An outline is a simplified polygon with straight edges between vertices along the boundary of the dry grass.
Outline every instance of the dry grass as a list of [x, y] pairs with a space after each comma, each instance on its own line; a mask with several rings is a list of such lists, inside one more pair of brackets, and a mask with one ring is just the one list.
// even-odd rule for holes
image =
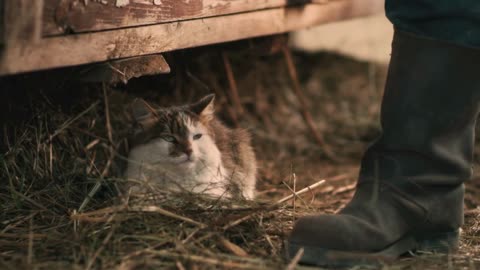
[[[9, 141], [8, 150], [1, 160], [1, 171], [5, 181], [1, 187], [0, 198], [2, 209], [0, 240], [1, 265], [14, 268], [20, 265], [27, 267], [52, 268], [75, 267], [91, 269], [100, 267], [108, 269], [115, 267], [130, 269], [136, 266], [165, 267], [174, 267], [178, 264], [198, 263], [202, 265], [211, 266], [250, 268], [281, 263], [280, 249], [282, 237], [286, 229], [278, 224], [291, 221], [291, 210], [280, 205], [273, 208], [260, 203], [215, 200], [192, 194], [164, 194], [156, 192], [156, 196], [135, 198], [127, 196], [118, 198], [117, 186], [123, 181], [116, 178], [112, 165], [111, 147], [117, 147], [123, 138], [110, 133], [105, 104], [94, 100], [76, 115], [63, 114], [46, 106], [40, 106], [33, 117]], [[112, 117], [111, 124], [115, 127], [126, 123], [123, 117]], [[267, 262], [255, 258], [270, 255], [280, 259]], [[103, 184], [99, 192], [91, 192], [97, 183]]]
[[[14, 87], [32, 87], [27, 115], [2, 134], [8, 144], [0, 158], [1, 183], [0, 188], [0, 268], [11, 269], [209, 269], [213, 268], [264, 269], [294, 268], [296, 263], [283, 260], [283, 242], [296, 217], [315, 212], [334, 212], [352, 196], [357, 163], [366, 142], [375, 136], [377, 130], [378, 103], [385, 73], [383, 67], [374, 64], [360, 63], [330, 54], [308, 55], [297, 54], [295, 60], [299, 67], [300, 80], [318, 129], [330, 147], [344, 162], [338, 165], [325, 160], [320, 148], [316, 145], [302, 119], [283, 60], [278, 56], [260, 57], [241, 52], [230, 56], [245, 113], [240, 115], [230, 109], [231, 102], [224, 90], [229, 87], [220, 59], [215, 53], [193, 51], [184, 65], [178, 65], [176, 75], [170, 79], [149, 78], [132, 81], [129, 85], [112, 89], [89, 85], [86, 91], [80, 91], [71, 106], [60, 108], [64, 101], [52, 101], [51, 95], [36, 95], [37, 84], [22, 86], [16, 78]], [[121, 153], [129, 117], [126, 105], [137, 95], [164, 104], [186, 102], [209, 91], [217, 92], [219, 112], [227, 123], [249, 128], [253, 134], [260, 165], [259, 196], [256, 202], [217, 200], [193, 194], [157, 192], [149, 195], [136, 197], [120, 193], [122, 162], [114, 153]], [[475, 269], [479, 267], [480, 212], [477, 207], [480, 187], [477, 181], [473, 181], [467, 197], [467, 219], [460, 254], [449, 257], [435, 255], [404, 259], [389, 267], [393, 269]], [[318, 181], [326, 177], [327, 183], [292, 200], [275, 203], [291, 193]], [[63, 80], [55, 86], [65, 95], [65, 91], [74, 91]]]

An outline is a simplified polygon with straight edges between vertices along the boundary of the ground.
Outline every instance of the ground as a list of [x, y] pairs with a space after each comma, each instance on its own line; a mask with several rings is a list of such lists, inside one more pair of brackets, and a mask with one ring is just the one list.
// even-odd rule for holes
[[[373, 62], [360, 61], [338, 54], [327, 52], [308, 53], [295, 51], [294, 56], [302, 91], [307, 99], [306, 108], [312, 117], [323, 142], [318, 142], [302, 117], [302, 109], [295, 94], [282, 53], [267, 55], [254, 50], [244, 50], [245, 43], [195, 49], [168, 55], [167, 59], [172, 65], [173, 75], [133, 79], [125, 86], [96, 85], [80, 83], [81, 71], [69, 69], [2, 79], [1, 101], [3, 129], [0, 162], [1, 179], [0, 192], [0, 268], [24, 269], [158, 269], [163, 268], [190, 269], [276, 269], [288, 267], [290, 262], [284, 259], [283, 244], [296, 218], [313, 213], [334, 213], [346, 203], [353, 194], [361, 155], [371, 141], [379, 134], [378, 113], [386, 72], [386, 65]], [[137, 96], [165, 106], [188, 102], [210, 92], [217, 93], [217, 115], [230, 126], [246, 128], [251, 132], [259, 163], [258, 194], [255, 202], [210, 200], [193, 194], [156, 194], [150, 197], [118, 198], [119, 172], [122, 166], [114, 152], [119, 152], [129, 123], [128, 104]], [[410, 256], [383, 267], [387, 269], [480, 269], [479, 237], [480, 233], [480, 180], [477, 175], [468, 185], [465, 207], [466, 217], [460, 252], [449, 256], [430, 254]], [[243, 110], [233, 107], [230, 87], [219, 50], [224, 51], [230, 61]], [[293, 200], [277, 203], [280, 199], [323, 179], [325, 183]]]

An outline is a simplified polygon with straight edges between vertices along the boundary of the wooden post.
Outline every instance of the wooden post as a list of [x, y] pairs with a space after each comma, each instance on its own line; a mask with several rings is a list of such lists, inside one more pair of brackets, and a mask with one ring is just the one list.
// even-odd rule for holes
[[37, 0], [33, 1], [29, 0], [5, 0], [2, 4], [0, 1], [0, 20], [0, 71], [2, 68], [2, 64], [7, 64], [8, 60], [11, 56], [18, 57], [22, 56], [26, 52], [22, 49], [27, 45], [34, 47], [41, 39], [43, 0]]
[[5, 12], [5, 2], [3, 1], [4, 2], [0, 2], [0, 54], [2, 53], [4, 45], [5, 45], [5, 29], [6, 25]]
[[29, 0], [5, 0], [4, 5], [4, 37], [8, 47], [17, 46], [16, 42], [23, 43], [32, 43], [40, 40], [42, 29], [43, 0], [37, 0], [33, 1]]

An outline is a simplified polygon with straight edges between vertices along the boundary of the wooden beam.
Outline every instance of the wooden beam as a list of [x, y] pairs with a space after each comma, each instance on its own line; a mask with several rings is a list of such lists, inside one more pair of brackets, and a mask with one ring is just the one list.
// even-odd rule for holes
[[[0, 2], [0, 66], [3, 65], [3, 59], [9, 58], [9, 53], [14, 50], [25, 47], [26, 44], [34, 44], [40, 40], [41, 36], [41, 20], [43, 4], [43, 0], [34, 1], [28, 0], [6, 0]], [[2, 73], [0, 70], [0, 76]]]
[[43, 4], [43, 0], [38, 0], [34, 1], [28, 0], [8, 0], [2, 1], [1, 5], [4, 5], [4, 26], [3, 24], [4, 42], [9, 46], [14, 46], [21, 45], [15, 43], [37, 42], [41, 37], [42, 16]]
[[238, 14], [154, 25], [102, 32], [47, 38], [42, 39], [35, 44], [27, 43], [17, 47], [7, 46], [7, 51], [0, 57], [0, 75], [18, 73], [65, 66], [77, 65], [115, 59], [152, 54], [174, 50], [273, 34], [286, 32], [319, 24], [371, 14], [380, 11], [383, 7], [382, 0], [338, 0], [322, 4], [310, 4], [293, 7], [270, 9]]
[[7, 24], [6, 21], [5, 12], [6, 4], [3, 0], [3, 2], [0, 2], [0, 54], [1, 54], [5, 45], [6, 35], [5, 29]]
[[296, 4], [309, 2], [311, 0], [265, 0], [261, 1], [243, 0], [163, 0], [159, 1], [151, 0], [129, 0], [120, 2], [117, 0], [106, 0], [102, 3], [99, 1], [90, 1], [86, 2], [77, 0], [45, 0], [43, 24], [44, 23], [43, 35], [48, 36], [59, 35], [67, 33], [79, 33], [146, 25], [223, 15], [285, 6], [292, 3]]
[[80, 81], [89, 82], [101, 82], [111, 84], [123, 83], [126, 84], [130, 79], [148, 75], [167, 74], [171, 71], [170, 67], [162, 55], [158, 54], [153, 55], [142, 56], [110, 61], [93, 65], [89, 65], [81, 69], [77, 77]]

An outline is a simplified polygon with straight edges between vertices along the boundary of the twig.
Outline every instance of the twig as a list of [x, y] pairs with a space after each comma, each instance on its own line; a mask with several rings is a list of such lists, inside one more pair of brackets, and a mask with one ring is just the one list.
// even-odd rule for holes
[[101, 86], [103, 87], [105, 114], [107, 133], [108, 138], [109, 142], [109, 158], [98, 180], [90, 191], [87, 196], [79, 207], [78, 212], [80, 212], [84, 209], [100, 188], [102, 184], [103, 180], [108, 173], [110, 169], [114, 159], [115, 155], [115, 151], [113, 139], [113, 135], [110, 118], [109, 105], [108, 96], [105, 83]]
[[105, 84], [102, 85], [104, 97], [105, 115], [106, 121], [107, 133], [110, 144], [113, 145], [113, 136], [110, 118], [109, 104], [107, 91], [106, 88], [107, 88]]
[[96, 139], [95, 139], [86, 146], [85, 149], [87, 151], [91, 149], [100, 142], [100, 139], [98, 138]]
[[[285, 202], [291, 200], [291, 199], [304, 193], [312, 190], [325, 183], [325, 180], [321, 180], [316, 183], [309, 186], [284, 198], [283, 198], [272, 205], [268, 206], [267, 209], [272, 209]], [[248, 220], [257, 214], [257, 212], [254, 212], [233, 221], [227, 224], [222, 227], [223, 230], [226, 230], [235, 226], [247, 220]]]
[[[98, 152], [94, 151], [91, 158], [90, 159], [89, 165], [86, 170], [86, 174], [89, 175], [95, 167], [96, 170], [95, 163], [96, 157], [96, 153]], [[87, 157], [89, 156], [87, 152]]]
[[328, 180], [329, 182], [343, 180], [349, 177], [352, 177], [353, 175], [353, 173], [349, 172], [351, 173], [345, 173], [341, 174], [328, 178]]
[[297, 252], [293, 259], [291, 261], [286, 268], [286, 270], [294, 270], [298, 263], [302, 257], [304, 253], [304, 249], [302, 248], [300, 248]]
[[357, 184], [358, 183], [352, 183], [352, 184], [345, 186], [339, 188], [333, 191], [333, 195], [335, 195], [350, 191], [355, 189]]
[[255, 88], [255, 95], [254, 99], [255, 111], [257, 115], [258, 115], [265, 126], [267, 131], [268, 130], [273, 130], [273, 124], [270, 117], [271, 115], [272, 114], [268, 113], [270, 110], [270, 106], [268, 102], [267, 103], [265, 95], [263, 92], [262, 85], [258, 81], [257, 75], [255, 72], [255, 78], [257, 82]]
[[107, 65], [114, 71], [118, 73], [123, 76], [123, 80], [122, 81], [126, 80], [126, 74], [117, 68], [113, 66], [110, 62], [107, 62]]
[[[4, 225], [8, 224], [4, 229], [0, 231], [0, 237], [8, 231], [13, 229], [24, 222], [34, 217], [39, 212], [34, 212], [29, 215], [28, 216], [19, 218], [20, 219], [15, 218], [12, 220], [6, 220], [2, 222], [2, 225]], [[9, 224], [10, 222], [14, 222], [13, 224]]]
[[[292, 195], [296, 193], [294, 189], [291, 188], [288, 184], [283, 181], [284, 182], [282, 182], [285, 186], [292, 194]], [[308, 207], [308, 204], [304, 201], [302, 197], [300, 197], [294, 196], [293, 199], [294, 202], [296, 199], [296, 198], [300, 199], [303, 203], [304, 205]], [[295, 212], [295, 209], [294, 210]]]
[[[89, 262], [86, 268], [88, 270], [90, 270], [93, 266], [97, 258], [104, 249], [111, 238], [113, 236], [116, 229], [116, 226], [112, 226], [112, 227], [107, 236], [103, 240], [101, 245], [96, 251], [89, 261]], [[115, 214], [113, 214], [107, 222], [108, 223], [112, 222], [115, 216]]]
[[29, 225], [29, 235], [28, 240], [29, 240], [28, 244], [28, 248], [27, 263], [30, 265], [32, 265], [33, 261], [33, 245], [34, 241], [33, 225], [33, 218], [30, 218]]
[[471, 216], [471, 215], [475, 216], [479, 215], [480, 217], [480, 206], [476, 206], [478, 207], [471, 209], [466, 209], [464, 212], [466, 217], [467, 216]]
[[177, 219], [191, 224], [196, 225], [202, 228], [206, 228], [207, 226], [206, 224], [199, 222], [196, 221], [187, 217], [181, 216], [172, 212], [166, 210], [157, 206], [136, 206], [138, 207], [133, 207], [129, 208], [130, 211], [147, 212], [152, 212], [162, 214], [162, 215]]
[[187, 68], [185, 72], [188, 77], [195, 83], [206, 90], [207, 92], [211, 92], [212, 91], [209, 86], [196, 76], [193, 74], [192, 74]]
[[[109, 159], [108, 159], [106, 164], [100, 176], [100, 179], [102, 180], [106, 177], [110, 170], [112, 164], [115, 157], [115, 149], [113, 146], [109, 146]], [[100, 185], [101, 183], [101, 181], [99, 181]]]
[[[292, 214], [293, 221], [295, 221], [296, 209], [296, 200], [297, 196], [294, 196], [292, 201], [293, 211], [293, 216]], [[296, 194], [296, 184], [297, 178], [296, 180], [296, 175], [297, 174], [293, 173], [293, 194]]]
[[253, 212], [243, 217], [233, 221], [227, 224], [222, 227], [223, 230], [226, 230], [239, 224], [253, 217], [258, 212]]
[[182, 263], [180, 261], [176, 261], [176, 266], [178, 270], [186, 270]]
[[71, 216], [72, 219], [77, 220], [82, 220], [95, 219], [95, 216], [104, 215], [115, 213], [122, 211], [139, 212], [143, 212], [158, 213], [163, 215], [169, 217], [183, 221], [200, 227], [201, 228], [206, 228], [207, 226], [206, 224], [196, 221], [190, 218], [179, 215], [164, 209], [158, 206], [151, 205], [149, 206], [136, 206], [130, 207], [126, 206], [120, 206], [108, 207], [101, 209], [85, 213], [79, 213]]
[[113, 207], [108, 207], [92, 211], [83, 213], [73, 213], [71, 216], [72, 219], [77, 219], [81, 220], [84, 217], [90, 217], [94, 216], [111, 214], [115, 212], [122, 211], [126, 209], [126, 207], [124, 206], [111, 206]]
[[91, 105], [90, 106], [75, 117], [65, 122], [61, 127], [54, 131], [54, 132], [50, 137], [49, 135], [49, 140], [51, 140], [57, 136], [64, 130], [67, 128], [76, 121], [81, 118], [91, 110], [96, 107], [99, 103], [99, 101], [97, 101]]
[[90, 191], [85, 198], [77, 211], [78, 213], [82, 212], [85, 207], [87, 206], [90, 201], [98, 191], [100, 188], [102, 184], [102, 182], [111, 165], [113, 161], [114, 155], [112, 155], [107, 162], [107, 163], [103, 171], [100, 176], [100, 179], [98, 180]]
[[20, 197], [24, 200], [27, 201], [41, 209], [47, 212], [49, 212], [55, 215], [57, 214], [52, 210], [47, 208], [39, 203], [35, 201], [29, 197], [13, 189], [10, 189], [10, 192], [15, 194], [15, 195]]
[[0, 238], [4, 238], [21, 239], [27, 239], [38, 240], [47, 238], [48, 235], [47, 234], [37, 233], [33, 233], [33, 230], [30, 228], [31, 231], [27, 234], [11, 233], [0, 233]]
[[[73, 227], [75, 235], [77, 233], [78, 233], [79, 220], [74, 220], [73, 223]], [[74, 209], [71, 216], [75, 216], [77, 214], [77, 210], [75, 209]]]
[[260, 269], [265, 267], [262, 261], [247, 259], [249, 258], [242, 258], [237, 261], [229, 261], [224, 258], [219, 258], [203, 257], [198, 255], [188, 254], [178, 254], [164, 250], [150, 250], [146, 252], [148, 253], [166, 258], [181, 259], [193, 262], [217, 266], [221, 268], [230, 269]]
[[224, 248], [225, 248], [230, 251], [235, 255], [241, 257], [248, 257], [248, 253], [243, 249], [239, 246], [233, 243], [224, 237], [220, 237], [220, 242]]
[[267, 233], [264, 233], [265, 238], [271, 249], [273, 255], [277, 255], [277, 250], [273, 244], [273, 243], [270, 237]]
[[[219, 105], [221, 100], [220, 101], [220, 97], [225, 97], [225, 98], [227, 105], [228, 103], [228, 99], [220, 89], [222, 89], [222, 87], [221, 87], [216, 79], [216, 77], [211, 74], [207, 77], [208, 82], [211, 86], [213, 92], [217, 95], [218, 99], [216, 99], [216, 104]], [[226, 105], [228, 106], [224, 106], [229, 117], [232, 122], [233, 126], [237, 127], [239, 126], [237, 113], [233, 107], [231, 106]]]
[[53, 177], [53, 141], [52, 143], [53, 138], [51, 135], [49, 138], [49, 167], [50, 177], [54, 178]]
[[138, 256], [149, 251], [155, 250], [162, 246], [166, 244], [168, 242], [159, 242], [161, 243], [157, 243], [154, 245], [143, 249], [137, 250], [136, 250], [124, 256], [123, 257], [122, 259], [123, 263], [129, 260], [134, 257]]
[[305, 96], [303, 95], [296, 70], [290, 50], [287, 46], [283, 46], [282, 50], [286, 61], [290, 77], [292, 81], [293, 85], [294, 94], [295, 94], [300, 104], [300, 110], [303, 118], [306, 124], [313, 136], [317, 143], [323, 150], [326, 156], [332, 160], [338, 161], [338, 159], [332, 152], [329, 147], [326, 143], [322, 135], [317, 131], [314, 123], [313, 118], [307, 108], [308, 108]]
[[226, 52], [222, 51], [221, 55], [224, 65], [227, 77], [229, 84], [229, 89], [228, 93], [231, 99], [232, 103], [240, 117], [243, 116], [244, 112], [240, 99], [237, 86], [231, 65]]
[[186, 244], [191, 239], [201, 230], [201, 228], [197, 228], [191, 232], [185, 239], [181, 241], [182, 244]]
[[321, 180], [301, 190], [279, 200], [274, 204], [277, 205], [290, 200], [295, 197], [312, 190], [325, 183], [327, 181], [323, 180]]
[[274, 187], [272, 188], [271, 188], [264, 190], [256, 192], [256, 196], [258, 196], [273, 192], [276, 192], [278, 189]]

